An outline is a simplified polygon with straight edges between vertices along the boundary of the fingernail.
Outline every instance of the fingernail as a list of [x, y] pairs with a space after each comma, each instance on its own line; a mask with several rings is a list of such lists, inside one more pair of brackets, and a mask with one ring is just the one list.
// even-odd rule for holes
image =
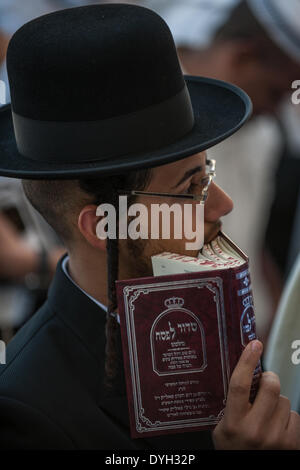
[[253, 342], [252, 340], [251, 346], [251, 350], [254, 352], [260, 352], [262, 349], [262, 345], [259, 341], [255, 340]]

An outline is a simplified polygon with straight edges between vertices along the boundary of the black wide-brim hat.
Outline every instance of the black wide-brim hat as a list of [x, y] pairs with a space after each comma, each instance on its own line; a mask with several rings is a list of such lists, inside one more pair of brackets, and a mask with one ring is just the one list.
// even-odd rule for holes
[[252, 107], [249, 97], [238, 87], [221, 81], [202, 77], [183, 76], [178, 60], [172, 36], [166, 24], [157, 14], [146, 8], [125, 4], [105, 4], [68, 9], [43, 16], [28, 23], [17, 31], [9, 44], [7, 61], [12, 103], [0, 108], [0, 175], [26, 179], [70, 179], [90, 176], [118, 174], [137, 169], [153, 167], [173, 162], [210, 148], [236, 132], [250, 116]]

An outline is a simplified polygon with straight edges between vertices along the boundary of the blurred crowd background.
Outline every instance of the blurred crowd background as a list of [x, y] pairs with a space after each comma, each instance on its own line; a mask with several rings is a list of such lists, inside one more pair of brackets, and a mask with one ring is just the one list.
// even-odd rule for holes
[[[235, 208], [224, 220], [223, 230], [249, 255], [257, 322], [258, 336], [266, 342], [284, 286], [300, 249], [300, 202], [299, 193], [300, 171], [300, 105], [292, 104], [293, 82], [300, 79], [300, 35], [295, 39], [294, 18], [300, 18], [299, 2], [277, 0], [284, 25], [291, 31], [280, 32], [268, 19], [268, 0], [138, 0], [128, 2], [142, 5], [158, 12], [168, 24], [174, 36], [184, 74], [207, 76], [231, 82], [243, 88], [251, 97], [253, 104], [253, 117], [239, 132], [221, 144], [209, 150], [207, 154], [217, 160], [217, 183], [233, 198]], [[58, 259], [65, 250], [52, 230], [26, 202], [19, 181], [0, 177], [0, 324], [1, 338], [8, 341], [44, 299]], [[102, 2], [83, 0], [0, 0], [0, 79], [6, 82], [6, 100], [10, 101], [5, 60], [6, 50], [10, 38], [17, 29], [33, 18], [59, 9]]]

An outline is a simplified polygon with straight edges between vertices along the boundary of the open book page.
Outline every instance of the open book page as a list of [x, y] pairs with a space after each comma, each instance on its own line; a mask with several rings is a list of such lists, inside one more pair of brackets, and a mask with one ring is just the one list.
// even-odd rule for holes
[[156, 276], [171, 274], [175, 274], [213, 270], [226, 269], [243, 265], [246, 261], [236, 249], [220, 234], [213, 241], [208, 244], [205, 244], [198, 254], [197, 258], [174, 253], [164, 252], [158, 255], [152, 256], [153, 275]]

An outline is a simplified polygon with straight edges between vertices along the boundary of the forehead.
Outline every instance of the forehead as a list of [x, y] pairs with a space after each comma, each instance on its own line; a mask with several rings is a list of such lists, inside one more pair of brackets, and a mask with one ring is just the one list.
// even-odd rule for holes
[[152, 176], [150, 186], [153, 184], [157, 185], [160, 184], [166, 186], [167, 185], [173, 187], [187, 171], [193, 168], [201, 166], [205, 172], [206, 159], [207, 157], [206, 152], [201, 152], [172, 163], [153, 168], [152, 172]]

